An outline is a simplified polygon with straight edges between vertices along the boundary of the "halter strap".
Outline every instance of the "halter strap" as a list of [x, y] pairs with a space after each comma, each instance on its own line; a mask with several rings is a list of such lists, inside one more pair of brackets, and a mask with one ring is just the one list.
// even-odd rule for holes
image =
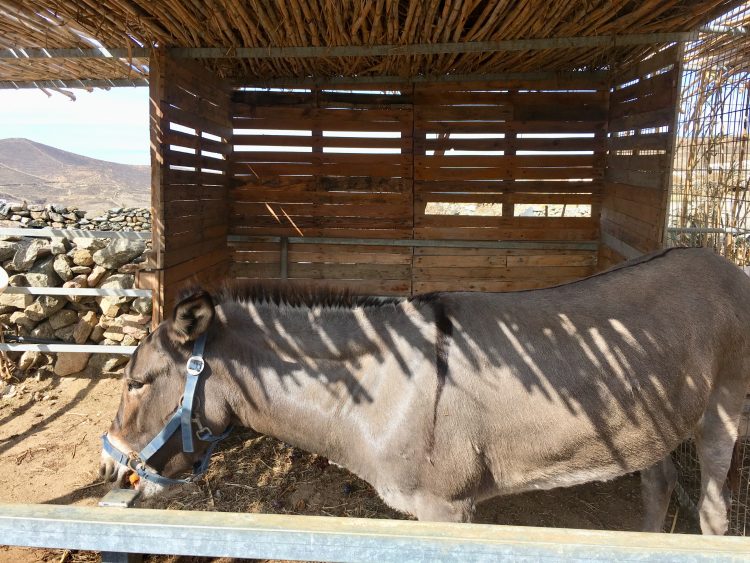
[[194, 453], [192, 425], [194, 418], [193, 414], [194, 396], [200, 376], [206, 366], [203, 357], [207, 336], [204, 332], [194, 343], [193, 352], [186, 365], [186, 378], [185, 387], [180, 405], [157, 435], [138, 453], [125, 454], [112, 444], [106, 433], [102, 435], [103, 449], [117, 462], [130, 468], [143, 478], [164, 485], [188, 483], [201, 475], [207, 470], [210, 461], [210, 457], [216, 445], [230, 434], [232, 430], [231, 426], [219, 435], [215, 435], [207, 428], [200, 424], [197, 436], [200, 440], [211, 443], [202, 458], [195, 466], [193, 475], [185, 479], [172, 479], [150, 470], [145, 463], [162, 448], [175, 432], [180, 428], [184, 453]]

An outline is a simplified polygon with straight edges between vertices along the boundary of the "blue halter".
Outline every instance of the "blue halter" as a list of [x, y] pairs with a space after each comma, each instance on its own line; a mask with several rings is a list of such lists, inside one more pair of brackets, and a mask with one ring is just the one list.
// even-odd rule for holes
[[[211, 430], [201, 425], [193, 415], [194, 396], [199, 378], [205, 367], [203, 356], [206, 340], [205, 332], [195, 342], [192, 356], [188, 359], [186, 367], [186, 381], [181, 404], [159, 433], [138, 453], [125, 454], [112, 444], [106, 433], [102, 435], [103, 449], [117, 462], [131, 469], [144, 479], [163, 485], [182, 484], [190, 482], [205, 473], [210, 462], [210, 457], [216, 445], [230, 434], [232, 428], [230, 427], [219, 435], [214, 435]], [[177, 430], [181, 429], [183, 452], [194, 453], [192, 422], [197, 422], [199, 426], [196, 435], [202, 441], [211, 443], [199, 463], [194, 468], [194, 475], [185, 479], [176, 479], [165, 477], [149, 469], [146, 464], [149, 459], [160, 450]]]

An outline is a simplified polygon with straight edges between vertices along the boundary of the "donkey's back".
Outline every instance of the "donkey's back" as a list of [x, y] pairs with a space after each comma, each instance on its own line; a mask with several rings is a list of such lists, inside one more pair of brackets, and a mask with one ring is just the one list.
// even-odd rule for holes
[[706, 249], [673, 249], [644, 257], [584, 280], [545, 290], [499, 294], [447, 293], [439, 297], [454, 327], [447, 355], [446, 384], [436, 401], [433, 450], [429, 459], [440, 460], [427, 473], [444, 472], [445, 478], [430, 476], [433, 483], [442, 483], [441, 496], [460, 496], [459, 489], [473, 488], [476, 499], [507, 493], [609, 479], [641, 469], [651, 503], [646, 506], [646, 528], [660, 529], [674, 482], [674, 470], [668, 454], [694, 432], [702, 469], [701, 521], [704, 532], [724, 533], [726, 526], [726, 507], [722, 494], [750, 373], [750, 281], [738, 268]]

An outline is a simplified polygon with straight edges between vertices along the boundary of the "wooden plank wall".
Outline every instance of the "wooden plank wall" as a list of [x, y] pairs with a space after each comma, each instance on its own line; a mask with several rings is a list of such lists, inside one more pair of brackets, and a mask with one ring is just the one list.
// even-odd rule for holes
[[[233, 235], [448, 241], [528, 241], [531, 246], [519, 249], [411, 247], [355, 244], [291, 244], [282, 252], [279, 242], [232, 242], [232, 273], [237, 278], [280, 279], [284, 270], [289, 279], [350, 285], [362, 293], [405, 294], [437, 290], [472, 290], [501, 291], [551, 285], [590, 274], [596, 268], [596, 251], [542, 249], [539, 241], [570, 243], [598, 240], [598, 215], [606, 150], [607, 82], [593, 83], [561, 78], [553, 81], [526, 83], [419, 84], [407, 88], [386, 85], [368, 86], [368, 92], [337, 90], [274, 91], [245, 89], [234, 93], [232, 111], [233, 138], [230, 231]], [[522, 204], [589, 205], [589, 216], [540, 217], [520, 215]], [[494, 205], [493, 216], [434, 211], [442, 204]]]
[[176, 294], [182, 286], [192, 283], [210, 285], [225, 277], [229, 269], [228, 229], [227, 225], [228, 157], [231, 152], [231, 123], [229, 117], [230, 87], [200, 65], [183, 60], [175, 61], [163, 53], [158, 53], [151, 58], [150, 103], [152, 157], [152, 184], [153, 254], [147, 269], [139, 275], [139, 284], [154, 289], [154, 323], [169, 314]]
[[679, 46], [675, 45], [614, 75], [611, 88], [608, 131], [608, 152], [605, 175], [605, 188], [601, 214], [602, 243], [600, 248], [599, 267], [605, 268], [623, 260], [658, 249], [663, 246], [669, 190], [676, 112], [675, 108], [678, 103], [680, 66]]
[[[414, 176], [415, 205], [414, 230], [415, 239], [551, 241], [589, 241], [598, 239], [598, 208], [602, 186], [607, 108], [607, 84], [560, 79], [554, 81], [417, 85], [415, 89]], [[548, 286], [591, 274], [597, 259], [591, 252], [433, 248], [420, 248], [414, 252], [413, 291], [460, 290], [504, 291]], [[525, 216], [523, 204], [590, 205], [589, 217]], [[429, 213], [428, 204], [493, 204], [498, 216]]]
[[[385, 86], [372, 86], [372, 91], [383, 90], [382, 94], [316, 90], [297, 92], [240, 91], [235, 93], [233, 110], [234, 146], [231, 167], [235, 184], [232, 190], [230, 228], [231, 234], [378, 239], [410, 239], [413, 233], [412, 200], [412, 114], [411, 94], [390, 90]], [[362, 292], [385, 295], [410, 293], [411, 249], [380, 246], [292, 244], [288, 249], [288, 277], [316, 285], [335, 279], [336, 285], [351, 286]], [[280, 278], [280, 245], [265, 243], [234, 243], [233, 248], [233, 275], [240, 278], [262, 279]]]

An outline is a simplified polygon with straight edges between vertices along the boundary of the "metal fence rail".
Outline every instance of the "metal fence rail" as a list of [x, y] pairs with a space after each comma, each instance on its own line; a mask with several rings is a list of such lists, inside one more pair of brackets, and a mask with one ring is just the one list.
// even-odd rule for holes
[[170, 510], [99, 508], [73, 506], [0, 504], [0, 544], [33, 547], [201, 556], [299, 560], [404, 562], [409, 561], [606, 561], [746, 561], [750, 550], [750, 538], [579, 530], [486, 525], [262, 514], [217, 513]]

